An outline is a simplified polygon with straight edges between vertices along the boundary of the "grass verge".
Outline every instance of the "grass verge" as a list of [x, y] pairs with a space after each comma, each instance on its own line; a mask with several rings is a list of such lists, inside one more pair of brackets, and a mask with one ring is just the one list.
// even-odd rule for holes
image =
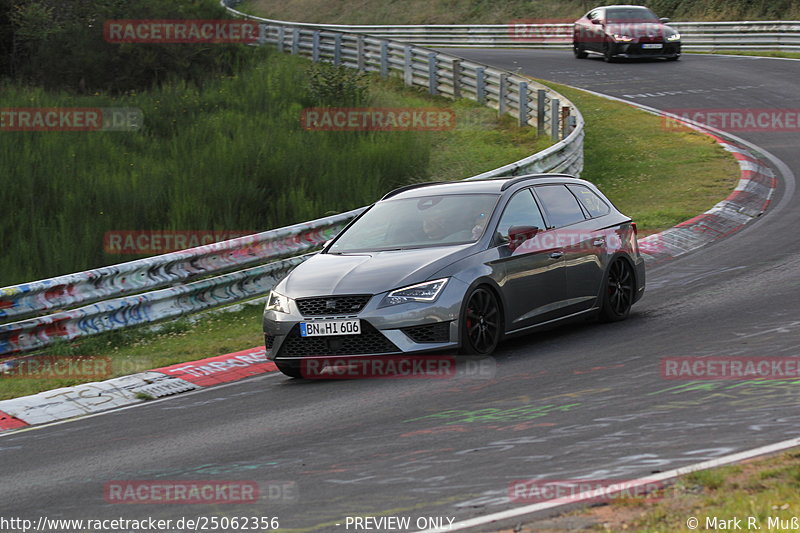
[[[575, 102], [587, 118], [584, 177], [597, 183], [619, 208], [636, 219], [642, 233], [667, 227], [698, 214], [729, 194], [738, 178], [738, 167], [731, 157], [708, 137], [694, 132], [665, 131], [659, 118], [626, 105], [563, 86], [549, 84]], [[113, 377], [167, 365], [215, 356], [261, 345], [260, 306], [249, 306], [237, 312], [208, 315], [191, 324], [186, 321], [173, 322], [157, 333], [141, 328], [114, 332], [63, 344], [46, 351], [44, 355], [96, 356], [112, 358]], [[448, 179], [464, 177], [482, 171], [491, 159], [497, 167], [543, 147], [530, 130], [517, 129], [511, 120], [494, 121], [494, 111], [478, 108], [472, 103], [434, 99], [437, 103], [453, 106], [463, 125], [434, 139], [436, 148], [430, 162], [433, 175]], [[82, 380], [0, 379], [0, 400], [76, 384]], [[404, 94], [405, 102], [414, 105], [432, 101], [414, 90], [395, 88]], [[375, 102], [389, 102], [378, 95]]]
[[[16, 207], [21, 216], [0, 218], [0, 287], [145, 257], [139, 254], [120, 255], [104, 246], [104, 234], [131, 231], [189, 231], [246, 234], [284, 226], [367, 205], [389, 189], [417, 181], [461, 178], [495, 168], [545, 148], [550, 142], [526, 129], [514, 128], [510, 120], [498, 121], [494, 112], [468, 101], [454, 103], [442, 98], [428, 98], [418, 89], [405, 88], [399, 80], [317, 65], [306, 59], [259, 50], [264, 57], [231, 76], [210, 81], [202, 87], [178, 80], [139, 94], [78, 96], [15, 85], [0, 86], [0, 108], [81, 108], [120, 107], [141, 109], [145, 127], [126, 132], [13, 131], [0, 128], [0, 168], [8, 169], [9, 177], [0, 188], [0, 204]], [[443, 131], [310, 131], [303, 128], [300, 118], [304, 107], [446, 107], [456, 112], [457, 128]]]
[[[551, 22], [556, 21], [571, 22], [600, 4], [586, 0], [506, 0], [499, 2], [484, 0], [452, 0], [442, 1], [416, 0], [391, 1], [383, 0], [295, 0], [288, 2], [281, 0], [245, 0], [236, 9], [269, 18], [302, 22], [345, 24], [504, 24], [516, 19], [539, 19]], [[669, 17], [674, 21], [773, 20], [796, 20], [800, 15], [800, 4], [795, 0], [773, 0], [769, 2], [748, 0], [650, 0], [645, 4], [661, 17]]]
[[632, 217], [642, 232], [648, 234], [663, 230], [707, 210], [730, 194], [739, 179], [739, 168], [732, 156], [709, 137], [689, 129], [666, 128], [663, 119], [624, 104], [595, 96], [574, 88], [538, 80], [563, 94], [576, 104], [586, 120], [584, 161], [585, 167], [582, 177], [596, 184], [622, 212]]
[[[771, 456], [748, 460], [741, 463], [697, 472], [681, 477], [673, 484], [644, 498], [627, 498], [568, 513], [551, 519], [529, 523], [514, 531], [521, 533], [542, 532], [553, 533], [572, 531], [577, 524], [585, 531], [660, 533], [731, 530], [770, 532], [795, 531], [799, 528], [800, 506], [797, 496], [800, 491], [800, 448]], [[687, 527], [693, 517], [698, 522], [695, 528]]]

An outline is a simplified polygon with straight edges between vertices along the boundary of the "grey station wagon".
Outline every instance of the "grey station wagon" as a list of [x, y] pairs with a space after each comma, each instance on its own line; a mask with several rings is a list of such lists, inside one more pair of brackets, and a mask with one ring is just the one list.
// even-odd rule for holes
[[541, 174], [511, 178], [417, 184], [393, 190], [351, 222], [337, 237], [281, 280], [269, 295], [262, 321], [269, 358], [288, 376], [302, 377], [301, 363], [312, 358], [393, 356], [448, 350], [475, 355], [489, 355], [503, 338], [574, 317], [596, 316], [605, 321], [625, 320], [633, 304], [642, 297], [645, 285], [644, 262], [638, 251], [635, 222], [623, 214], [590, 182], [564, 175]]

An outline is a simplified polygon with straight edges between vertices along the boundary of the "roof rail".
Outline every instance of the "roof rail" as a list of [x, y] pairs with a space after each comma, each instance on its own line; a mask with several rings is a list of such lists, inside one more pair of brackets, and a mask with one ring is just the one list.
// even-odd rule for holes
[[441, 184], [451, 183], [453, 182], [441, 181], [437, 181], [433, 182], [429, 182], [417, 183], [404, 186], [393, 190], [383, 196], [380, 200], [384, 200], [406, 191], [422, 187]]
[[516, 184], [521, 182], [533, 179], [546, 178], [559, 177], [574, 178], [576, 177], [568, 174], [554, 173], [542, 173], [538, 174], [534, 174], [517, 177], [510, 179], [501, 186], [501, 191], [504, 191]]

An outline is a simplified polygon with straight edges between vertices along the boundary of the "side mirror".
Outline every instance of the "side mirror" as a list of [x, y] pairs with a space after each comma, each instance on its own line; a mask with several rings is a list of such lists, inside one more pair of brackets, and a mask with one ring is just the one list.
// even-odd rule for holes
[[602, 25], [602, 20], [600, 19], [591, 19], [592, 24], [601, 25]]
[[535, 236], [539, 232], [539, 228], [534, 226], [513, 226], [509, 229], [508, 242], [509, 251], [514, 251], [527, 240]]
[[662, 23], [667, 23], [672, 19], [665, 17], [659, 18], [659, 20]]

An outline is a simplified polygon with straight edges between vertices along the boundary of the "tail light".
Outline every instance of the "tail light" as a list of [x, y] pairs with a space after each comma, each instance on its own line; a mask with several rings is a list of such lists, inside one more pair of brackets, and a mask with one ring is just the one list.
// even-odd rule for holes
[[632, 231], [631, 246], [637, 256], [639, 254], [638, 239], [637, 234], [638, 236], [638, 231], [636, 222], [631, 222]]

